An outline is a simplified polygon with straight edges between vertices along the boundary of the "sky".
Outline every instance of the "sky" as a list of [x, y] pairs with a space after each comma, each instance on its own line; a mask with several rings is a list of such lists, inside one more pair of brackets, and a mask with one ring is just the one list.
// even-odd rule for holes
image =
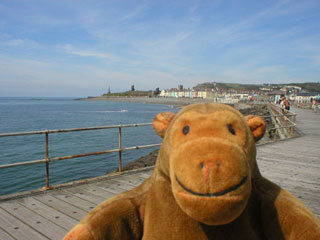
[[199, 1], [179, 0], [100, 0], [33, 0], [0, 0], [0, 96], [96, 96], [105, 93], [110, 85], [111, 92], [127, 91], [134, 85], [136, 90], [165, 89], [176, 87], [180, 84], [187, 88], [206, 82], [246, 83], [250, 84], [273, 83], [320, 82], [320, 1], [305, 0], [301, 1], [279, 0], [240, 0], [236, 1], [208, 0]]

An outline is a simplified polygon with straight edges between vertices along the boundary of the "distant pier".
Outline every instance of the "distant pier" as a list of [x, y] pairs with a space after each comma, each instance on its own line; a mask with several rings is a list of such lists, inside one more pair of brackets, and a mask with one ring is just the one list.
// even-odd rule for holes
[[[147, 168], [119, 174], [115, 174], [110, 176], [105, 176], [75, 184], [70, 184], [60, 188], [42, 192], [30, 193], [11, 199], [2, 198], [0, 201], [0, 239], [60, 239], [81, 219], [98, 204], [113, 195], [133, 188], [137, 186], [152, 174], [153, 168]], [[257, 161], [262, 175], [286, 189], [296, 196], [303, 202], [319, 217], [320, 211], [320, 114], [307, 109], [293, 109], [297, 114], [297, 130], [301, 132], [302, 136], [274, 143], [261, 145], [257, 147]]]

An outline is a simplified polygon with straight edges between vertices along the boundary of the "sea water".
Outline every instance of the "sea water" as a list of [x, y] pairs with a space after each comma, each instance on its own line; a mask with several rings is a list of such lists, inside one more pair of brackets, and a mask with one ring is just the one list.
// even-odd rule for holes
[[[177, 111], [169, 106], [135, 103], [96, 101], [76, 101], [64, 98], [0, 98], [0, 133], [6, 133], [58, 129], [77, 128], [124, 124], [141, 123], [151, 123], [157, 113], [165, 111]], [[101, 130], [60, 133], [49, 134], [49, 158], [114, 149], [118, 149], [118, 129], [106, 129]], [[117, 170], [118, 164], [118, 152], [108, 154], [64, 160], [50, 163], [50, 184], [54, 185], [91, 177], [101, 176], [108, 172]], [[5, 164], [36, 160], [45, 158], [45, 135], [31, 135], [0, 138], [0, 164]], [[13, 193], [40, 188], [45, 185], [46, 173], [45, 162], [40, 164], [28, 165], [10, 168], [0, 169], [0, 195]], [[155, 134], [151, 126], [144, 127], [122, 128], [122, 146], [126, 147], [157, 143], [161, 143], [161, 139]], [[122, 155], [124, 165], [129, 162], [133, 161], [155, 149], [156, 148], [147, 148], [138, 150], [124, 151]]]

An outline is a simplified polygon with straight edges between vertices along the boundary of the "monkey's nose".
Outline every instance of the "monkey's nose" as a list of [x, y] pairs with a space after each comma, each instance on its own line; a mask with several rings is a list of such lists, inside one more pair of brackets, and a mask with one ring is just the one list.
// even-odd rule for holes
[[201, 162], [199, 166], [201, 171], [203, 171], [204, 176], [207, 183], [209, 184], [210, 178], [210, 176], [219, 170], [220, 166], [220, 162], [218, 161], [210, 161], [206, 162]]

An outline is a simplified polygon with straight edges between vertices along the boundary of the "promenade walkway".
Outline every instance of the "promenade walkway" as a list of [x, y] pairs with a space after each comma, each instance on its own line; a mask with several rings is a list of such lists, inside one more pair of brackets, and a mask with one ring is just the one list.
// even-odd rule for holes
[[[0, 239], [8, 240], [13, 239], [60, 239], [83, 217], [98, 204], [113, 195], [130, 189], [138, 185], [152, 174], [152, 168], [148, 168], [140, 170], [112, 176], [102, 177], [82, 184], [78, 184], [44, 192], [45, 193], [36, 193], [26, 195], [17, 199], [5, 200], [0, 200]], [[311, 110], [299, 109], [292, 109], [298, 114], [297, 121], [298, 129], [302, 132], [302, 136], [297, 138], [287, 140], [270, 144], [260, 145], [257, 150], [257, 159], [259, 167], [263, 175], [288, 190], [303, 201], [319, 218], [320, 214], [320, 120], [320, 114], [311, 113]]]
[[296, 121], [298, 130], [303, 136], [269, 144], [259, 146], [257, 149], [257, 159], [259, 167], [263, 176], [278, 184], [293, 194], [301, 200], [320, 218], [320, 113], [314, 113], [309, 109], [302, 109], [294, 108], [293, 111], [297, 113], [297, 119]]

